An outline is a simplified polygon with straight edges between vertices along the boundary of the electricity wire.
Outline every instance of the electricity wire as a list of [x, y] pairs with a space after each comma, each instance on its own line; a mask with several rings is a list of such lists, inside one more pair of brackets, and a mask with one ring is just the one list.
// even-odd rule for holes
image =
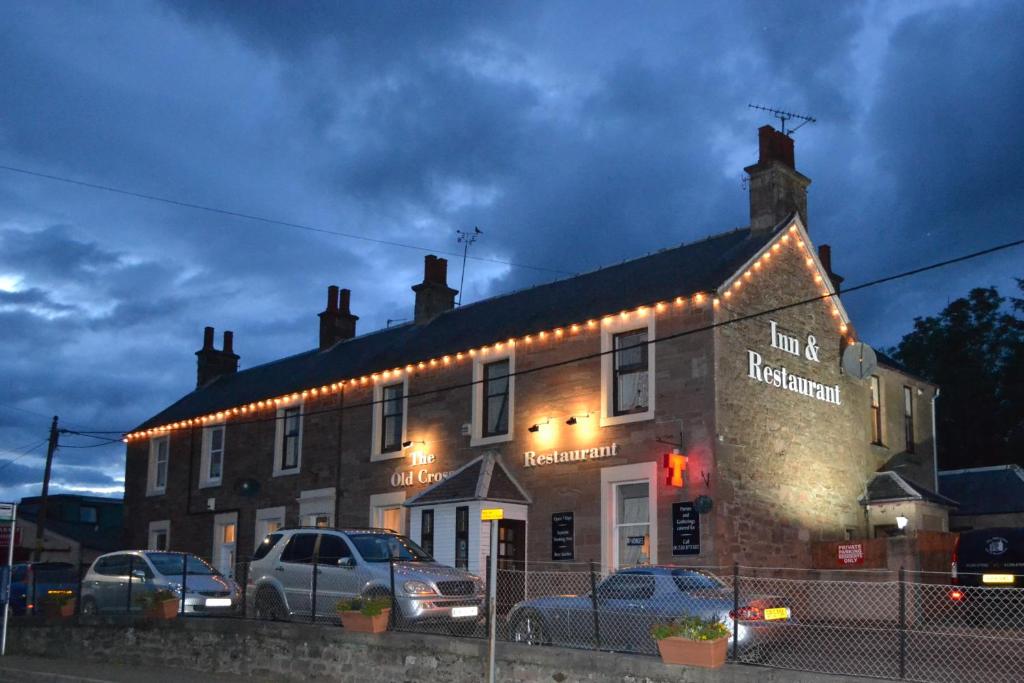
[[[37, 442], [12, 459], [6, 460], [0, 465], [0, 471], [2, 471], [6, 468], [32, 452], [44, 444], [48, 442], [49, 438], [47, 437]], [[12, 450], [18, 451], [26, 447], [21, 447]]]

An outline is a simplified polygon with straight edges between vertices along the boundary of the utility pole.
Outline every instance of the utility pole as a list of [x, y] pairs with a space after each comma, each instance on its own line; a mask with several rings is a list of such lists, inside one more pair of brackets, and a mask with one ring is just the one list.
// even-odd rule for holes
[[41, 561], [43, 537], [47, 514], [48, 491], [52, 465], [53, 456], [58, 444], [58, 416], [54, 416], [51, 425], [43, 482], [41, 501], [36, 524], [36, 534], [34, 554], [34, 561]]

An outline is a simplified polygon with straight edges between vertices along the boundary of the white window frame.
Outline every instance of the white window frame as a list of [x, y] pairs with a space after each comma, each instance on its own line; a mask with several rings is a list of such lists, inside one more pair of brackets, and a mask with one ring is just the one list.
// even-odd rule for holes
[[400, 528], [393, 530], [398, 533], [404, 535], [407, 524], [406, 517], [408, 512], [403, 506], [406, 496], [406, 491], [399, 491], [390, 493], [376, 494], [372, 494], [369, 499], [369, 526], [375, 528], [379, 528], [383, 527], [383, 519], [382, 510], [397, 507], [401, 509], [401, 521]]
[[[506, 346], [500, 350], [492, 348], [477, 354], [473, 363], [473, 384], [470, 446], [479, 446], [512, 441], [514, 437], [515, 411], [515, 346]], [[509, 364], [509, 372], [508, 429], [507, 433], [483, 437], [484, 427], [483, 421], [484, 411], [483, 403], [485, 390], [484, 373], [484, 366], [500, 361], [507, 359]]]
[[152, 550], [159, 550], [156, 548], [155, 537], [160, 533], [164, 533], [166, 537], [166, 547], [162, 550], [170, 550], [170, 546], [171, 536], [170, 531], [171, 527], [170, 520], [150, 521], [148, 528], [147, 549]]
[[[382, 381], [375, 384], [373, 392], [373, 403], [372, 436], [370, 462], [392, 460], [404, 457], [404, 449], [400, 445], [408, 440], [407, 433], [409, 417], [408, 412], [408, 402], [409, 386], [408, 375], [405, 374], [400, 382], [396, 381]], [[398, 450], [391, 452], [381, 452], [381, 443], [383, 424], [383, 391], [385, 387], [393, 386], [402, 383], [402, 434]]]
[[658, 505], [658, 470], [656, 460], [638, 463], [601, 468], [601, 564], [605, 571], [613, 571], [618, 568], [618, 552], [616, 534], [616, 512], [615, 487], [621, 484], [647, 482], [649, 494], [648, 520], [650, 537], [650, 554], [649, 563], [654, 566], [658, 561], [658, 530], [660, 523], [657, 513]]
[[[301, 471], [304, 429], [304, 401], [294, 404], [282, 406], [276, 410], [273, 473], [273, 477], [285, 476], [297, 474]], [[282, 469], [283, 438], [285, 426], [285, 411], [296, 407], [299, 411], [299, 428], [296, 464], [294, 468]]]
[[[164, 495], [166, 492], [169, 475], [170, 435], [150, 438], [149, 449], [146, 496]], [[164, 481], [162, 486], [157, 485], [158, 462], [157, 460], [159, 448], [161, 443], [166, 445], [166, 455], [165, 462]]]
[[[213, 534], [213, 551], [211, 555], [212, 564], [224, 574], [230, 578], [234, 576], [234, 571], [239, 561], [238, 533], [239, 533], [237, 512], [227, 512], [214, 515]], [[221, 568], [221, 555], [223, 548], [227, 545], [233, 546], [234, 552], [234, 559], [229, 569]], [[234, 525], [234, 543], [226, 544], [223, 539], [225, 526]]]
[[298, 499], [300, 523], [301, 526], [316, 526], [315, 522], [316, 516], [328, 516], [328, 527], [334, 527], [336, 519], [336, 489], [332, 487], [318, 489], [301, 491]]
[[285, 527], [286, 514], [286, 510], [285, 506], [278, 506], [269, 508], [260, 508], [256, 510], [254, 547], [258, 548], [266, 536], [271, 532], [269, 528], [270, 523], [275, 522], [279, 522], [279, 528]]
[[[226, 424], [222, 424], [208, 426], [204, 428], [202, 433], [201, 466], [199, 488], [205, 488], [218, 486], [223, 482], [224, 456], [226, 448]], [[222, 433], [221, 437], [220, 462], [220, 476], [215, 478], [209, 476], [212, 454], [213, 431], [220, 429]]]
[[[632, 313], [626, 321], [617, 316], [602, 321], [601, 338], [601, 396], [600, 427], [610, 426], [654, 419], [656, 398], [656, 344], [652, 341], [656, 339], [655, 318], [653, 312], [647, 311], [644, 319], [636, 320], [637, 313]], [[648, 409], [641, 413], [632, 413], [621, 415], [614, 415], [614, 389], [613, 384], [614, 352], [613, 347], [615, 335], [646, 327], [647, 331], [648, 387]]]

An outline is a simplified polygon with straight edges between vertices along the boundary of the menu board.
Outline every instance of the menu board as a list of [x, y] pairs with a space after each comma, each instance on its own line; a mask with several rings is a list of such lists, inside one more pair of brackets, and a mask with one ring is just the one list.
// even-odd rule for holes
[[672, 503], [672, 556], [695, 555], [700, 554], [700, 534], [699, 517], [692, 502]]
[[552, 561], [574, 561], [574, 512], [561, 512], [552, 515]]

